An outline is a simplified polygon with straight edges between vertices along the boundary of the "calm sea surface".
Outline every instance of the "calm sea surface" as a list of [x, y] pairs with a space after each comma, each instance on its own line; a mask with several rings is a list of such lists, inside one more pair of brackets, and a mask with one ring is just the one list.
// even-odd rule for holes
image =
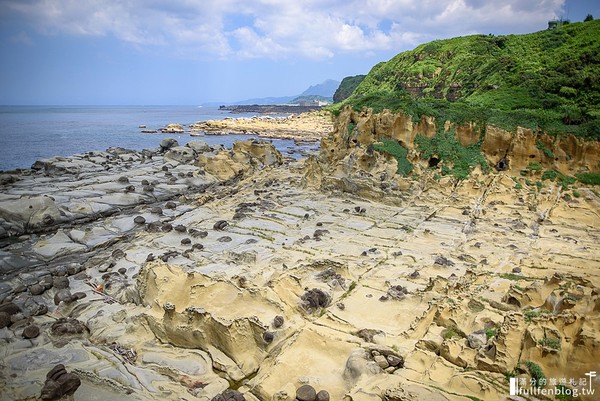
[[[156, 149], [162, 139], [169, 137], [175, 138], [182, 145], [194, 139], [201, 139], [213, 145], [222, 144], [229, 148], [235, 140], [246, 140], [253, 137], [236, 135], [191, 137], [187, 134], [149, 134], [141, 133], [140, 125], [146, 125], [147, 129], [157, 129], [171, 123], [188, 124], [199, 121], [232, 117], [248, 117], [254, 114], [234, 114], [211, 107], [183, 106], [0, 106], [0, 170], [10, 170], [18, 168], [29, 168], [37, 160], [57, 156], [66, 156], [91, 151], [103, 151], [110, 147], [121, 147], [139, 150], [144, 149]], [[272, 140], [276, 147], [284, 153], [299, 149], [292, 140]]]

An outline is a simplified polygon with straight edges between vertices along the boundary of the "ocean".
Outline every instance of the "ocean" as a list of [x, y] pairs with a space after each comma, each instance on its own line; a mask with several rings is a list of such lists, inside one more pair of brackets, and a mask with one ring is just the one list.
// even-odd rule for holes
[[[232, 114], [214, 107], [182, 106], [0, 106], [0, 171], [28, 168], [37, 160], [57, 156], [65, 156], [92, 151], [103, 151], [110, 147], [122, 147], [130, 149], [157, 149], [162, 138], [173, 137], [182, 145], [194, 139], [201, 139], [212, 145], [222, 144], [228, 148], [237, 140], [247, 140], [254, 137], [247, 135], [233, 135], [192, 137], [188, 134], [154, 134], [142, 133], [139, 125], [145, 125], [149, 129], [158, 129], [172, 123], [177, 123], [185, 125], [195, 122], [230, 117], [249, 117], [256, 114]], [[291, 140], [273, 140], [274, 145], [283, 153], [299, 157], [298, 150], [313, 151], [318, 145], [314, 144], [300, 148]]]

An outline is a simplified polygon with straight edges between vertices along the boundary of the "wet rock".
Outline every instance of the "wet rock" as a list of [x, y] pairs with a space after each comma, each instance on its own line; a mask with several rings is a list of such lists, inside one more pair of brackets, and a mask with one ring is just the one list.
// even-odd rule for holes
[[243, 395], [243, 394], [236, 390], [227, 389], [220, 394], [219, 394], [214, 397], [213, 397], [211, 401], [246, 401], [246, 399]]
[[81, 384], [80, 378], [74, 373], [68, 373], [63, 364], [58, 364], [53, 369], [48, 372], [44, 386], [41, 391], [41, 400], [56, 400], [61, 398], [66, 395], [73, 395]]
[[153, 214], [162, 215], [163, 213], [162, 208], [161, 208], [157, 206], [151, 208], [151, 213]]
[[169, 201], [165, 203], [165, 208], [174, 210], [175, 208], [176, 210], [176, 203], [172, 201]]
[[137, 224], [145, 224], [146, 220], [143, 216], [137, 216], [134, 218], [134, 222]]
[[216, 240], [219, 242], [231, 242], [232, 240], [232, 238], [228, 236], [223, 236], [219, 238]]
[[118, 269], [118, 273], [123, 275], [126, 274], [127, 270], [125, 267], [120, 268]]
[[50, 329], [51, 333], [58, 336], [69, 335], [83, 334], [89, 331], [87, 327], [82, 322], [78, 320], [73, 318], [64, 317], [59, 319], [53, 323]]
[[310, 385], [307, 384], [300, 387], [296, 390], [296, 399], [300, 401], [315, 401], [317, 397], [317, 394], [315, 389]]
[[10, 315], [6, 312], [0, 312], [0, 329], [2, 329], [9, 326], [12, 322], [11, 321]]
[[124, 192], [127, 193], [135, 192], [135, 187], [132, 185], [127, 185], [129, 186], [125, 187]]
[[120, 176], [117, 180], [118, 183], [126, 184], [130, 182], [129, 181], [128, 177], [124, 176]]
[[181, 244], [184, 245], [190, 245], [191, 243], [191, 239], [189, 238], [184, 238], [181, 240]]
[[76, 263], [69, 263], [71, 264], [67, 265], [67, 274], [70, 276], [74, 275], [82, 271], [83, 269], [81, 265]]
[[39, 284], [33, 284], [29, 289], [30, 293], [35, 296], [36, 295], [40, 295], [44, 293], [46, 289], [45, 287]]
[[196, 243], [192, 245], [192, 249], [195, 250], [200, 250], [204, 249], [204, 245], [199, 243]]
[[329, 401], [330, 399], [330, 394], [325, 390], [321, 390], [317, 393], [316, 397], [316, 401]]
[[273, 321], [273, 327], [275, 328], [279, 328], [283, 326], [284, 322], [284, 317], [280, 315], [276, 315]]
[[223, 220], [219, 220], [213, 225], [213, 229], [218, 230], [223, 230], [229, 225], [227, 221]]
[[331, 297], [322, 290], [317, 288], [312, 289], [307, 291], [301, 296], [303, 306], [307, 309], [315, 309], [327, 307], [331, 301]]
[[33, 325], [29, 325], [23, 330], [22, 335], [22, 337], [26, 339], [30, 339], [38, 337], [40, 333], [40, 330], [38, 326], [31, 324]]

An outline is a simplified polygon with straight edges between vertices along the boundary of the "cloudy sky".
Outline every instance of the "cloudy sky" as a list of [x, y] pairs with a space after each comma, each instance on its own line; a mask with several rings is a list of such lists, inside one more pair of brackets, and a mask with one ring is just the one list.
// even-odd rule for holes
[[600, 1], [593, 0], [0, 0], [0, 104], [199, 104], [210, 101], [225, 102], [257, 97], [295, 95], [314, 84], [330, 79], [340, 80], [346, 76], [367, 73], [373, 65], [430, 40], [480, 33], [487, 34], [527, 33], [546, 29], [548, 20], [561, 17], [581, 22], [588, 13], [600, 19]]

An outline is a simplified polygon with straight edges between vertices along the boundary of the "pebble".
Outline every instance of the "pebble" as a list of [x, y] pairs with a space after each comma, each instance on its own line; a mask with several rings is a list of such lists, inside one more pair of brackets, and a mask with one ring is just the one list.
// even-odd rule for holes
[[69, 282], [68, 278], [64, 276], [59, 276], [61, 277], [54, 277], [53, 280], [53, 286], [58, 289], [64, 289], [69, 288]]
[[191, 244], [191, 239], [189, 238], [184, 238], [181, 240], [181, 244], [183, 245], [187, 245]]
[[138, 216], [134, 218], [134, 222], [137, 224], [143, 224], [147, 221], [146, 220], [143, 216]]
[[213, 228], [216, 230], [222, 230], [226, 228], [229, 225], [227, 221], [223, 220], [219, 220], [214, 224]]
[[272, 332], [268, 332], [268, 331], [264, 333], [263, 334], [263, 340], [267, 343], [271, 343], [274, 339], [274, 334]]
[[284, 317], [280, 315], [276, 315], [273, 321], [273, 327], [275, 328], [279, 328], [283, 326], [284, 322]]

